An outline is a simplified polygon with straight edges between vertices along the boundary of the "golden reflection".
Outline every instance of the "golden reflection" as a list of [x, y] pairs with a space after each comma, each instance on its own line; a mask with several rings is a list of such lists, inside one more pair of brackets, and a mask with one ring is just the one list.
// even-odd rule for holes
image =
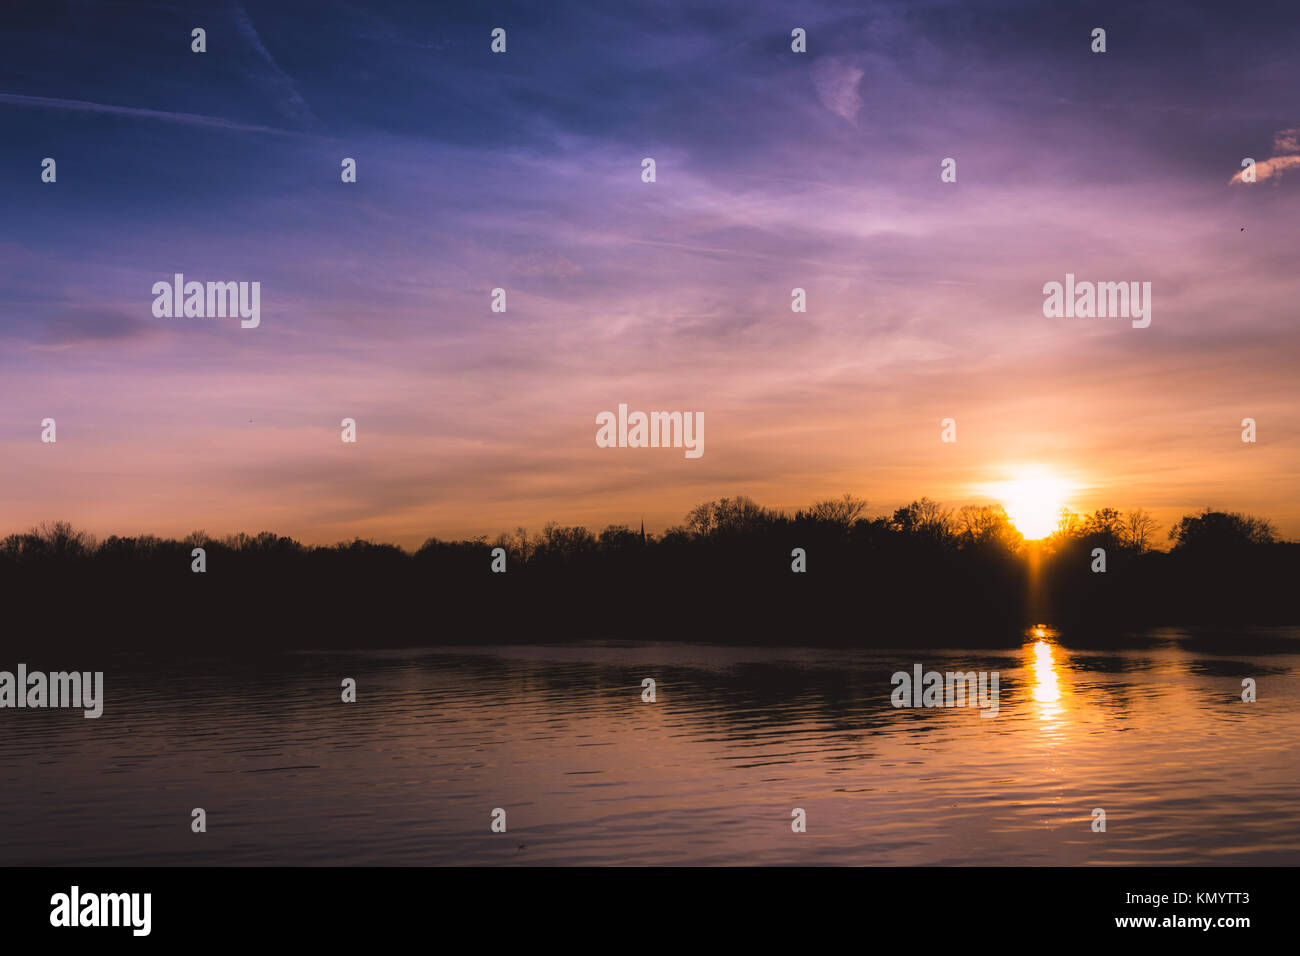
[[1027, 632], [1033, 642], [1026, 644], [1026, 650], [1033, 652], [1027, 666], [1033, 674], [1029, 697], [1038, 705], [1039, 718], [1052, 723], [1065, 714], [1064, 698], [1068, 696], [1068, 685], [1065, 678], [1065, 666], [1063, 650], [1054, 640], [1056, 634], [1055, 630], [1044, 625], [1036, 625]]

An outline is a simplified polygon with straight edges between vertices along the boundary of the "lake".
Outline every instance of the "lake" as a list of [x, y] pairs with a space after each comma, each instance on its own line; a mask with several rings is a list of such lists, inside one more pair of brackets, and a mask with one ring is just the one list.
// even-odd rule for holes
[[[1106, 649], [1086, 649], [1049, 630], [1011, 649], [843, 650], [614, 642], [270, 655], [251, 661], [212, 660], [165, 663], [123, 653], [107, 660], [103, 717], [88, 721], [79, 710], [0, 710], [0, 864], [714, 865], [721, 864], [956, 865], [1300, 864], [1300, 628], [1210, 640], [1166, 628]], [[1000, 699], [996, 718], [965, 707], [898, 709], [891, 706], [891, 673], [928, 669], [998, 672]], [[69, 668], [77, 661], [32, 662], [9, 651], [0, 667]], [[207, 833], [191, 833], [191, 809], [207, 811]], [[356, 679], [357, 703], [340, 701], [342, 679]], [[494, 808], [505, 809], [507, 833], [490, 832]], [[792, 809], [806, 811], [806, 833], [791, 832]], [[1258, 700], [1241, 701], [1245, 677], [1256, 680]], [[1093, 808], [1105, 809], [1106, 831], [1093, 832]], [[642, 701], [642, 679], [655, 680], [655, 702]]]

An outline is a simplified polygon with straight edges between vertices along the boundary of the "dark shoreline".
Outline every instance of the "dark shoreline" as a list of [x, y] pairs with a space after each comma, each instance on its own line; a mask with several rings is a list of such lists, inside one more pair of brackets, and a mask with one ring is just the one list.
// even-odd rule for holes
[[362, 540], [315, 549], [269, 533], [214, 540], [197, 532], [185, 541], [112, 537], [98, 544], [63, 524], [0, 540], [0, 599], [7, 614], [0, 649], [17, 643], [49, 650], [128, 647], [159, 652], [393, 646], [554, 643], [614, 636], [622, 640], [697, 640], [736, 645], [825, 646], [1018, 646], [1033, 625], [1053, 627], [1082, 645], [1109, 646], [1156, 627], [1195, 627], [1229, 644], [1238, 628], [1300, 623], [1293, 582], [1300, 579], [1300, 543], [1277, 541], [1257, 519], [1211, 512], [1183, 519], [1172, 551], [1151, 550], [1101, 513], [1081, 529], [1026, 544], [997, 508], [977, 509], [958, 527], [919, 502], [885, 519], [800, 514], [793, 518], [725, 500], [692, 512], [693, 525], [655, 537], [612, 526], [596, 537], [585, 529], [549, 526], [537, 537], [521, 531], [497, 541], [428, 542], [415, 553]]

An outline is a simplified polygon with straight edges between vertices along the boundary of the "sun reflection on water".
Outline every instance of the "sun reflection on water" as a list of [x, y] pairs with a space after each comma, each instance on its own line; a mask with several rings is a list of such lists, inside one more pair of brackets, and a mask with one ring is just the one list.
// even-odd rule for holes
[[1040, 703], [1054, 703], [1059, 701], [1061, 696], [1060, 686], [1053, 655], [1052, 645], [1040, 639], [1033, 647], [1035, 658], [1033, 665], [1035, 684], [1032, 691], [1033, 699]]
[[1043, 722], [1054, 723], [1065, 714], [1063, 698], [1066, 689], [1063, 680], [1064, 663], [1056, 658], [1061, 648], [1051, 640], [1055, 633], [1050, 629], [1040, 625], [1029, 630], [1035, 642], [1025, 646], [1033, 653], [1029, 664], [1033, 678], [1029, 694], [1038, 707], [1038, 716]]

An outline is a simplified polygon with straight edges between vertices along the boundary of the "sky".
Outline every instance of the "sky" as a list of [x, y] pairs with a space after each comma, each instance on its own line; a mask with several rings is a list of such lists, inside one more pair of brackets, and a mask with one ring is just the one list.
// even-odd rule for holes
[[[738, 493], [786, 510], [851, 491], [879, 515], [925, 494], [955, 506], [996, 501], [999, 484], [1035, 472], [1056, 477], [1071, 508], [1147, 508], [1165, 526], [1204, 506], [1267, 515], [1287, 537], [1300, 537], [1296, 231], [1300, 216], [1299, 7], [1234, 5], [798, 2], [464, 4], [297, 0], [271, 3], [60, 3], [0, 12], [0, 535], [63, 519], [100, 536], [275, 531], [315, 545], [360, 537], [403, 544], [559, 524], [673, 526], [698, 502]], [[152, 285], [178, 273], [188, 280], [261, 282], [261, 324], [252, 330], [229, 318], [154, 317]], [[1082, 280], [1151, 282], [1151, 327], [1116, 318], [1045, 318], [1043, 286], [1070, 273]], [[596, 416], [618, 408], [702, 412], [705, 452], [596, 446]], [[1245, 156], [1257, 160], [1257, 182], [1233, 182]], [[806, 290], [807, 312], [791, 312], [791, 289]], [[356, 159], [357, 182], [340, 181], [343, 158]], [[42, 419], [56, 419], [57, 442], [41, 442]], [[341, 441], [341, 419], [357, 421], [357, 442]], [[191, 52], [192, 28], [206, 30], [206, 53]], [[793, 28], [806, 30], [807, 53], [791, 52]], [[957, 182], [940, 181], [943, 159], [956, 159]], [[506, 53], [491, 52], [493, 28], [506, 29]], [[1091, 52], [1093, 28], [1106, 29], [1106, 53]], [[956, 442], [940, 441], [942, 419], [956, 420]], [[41, 182], [43, 158], [56, 159], [56, 182]], [[506, 289], [506, 312], [491, 311], [492, 289]], [[1256, 420], [1257, 442], [1240, 440], [1245, 417]], [[655, 159], [656, 181], [642, 182], [643, 158]]]

